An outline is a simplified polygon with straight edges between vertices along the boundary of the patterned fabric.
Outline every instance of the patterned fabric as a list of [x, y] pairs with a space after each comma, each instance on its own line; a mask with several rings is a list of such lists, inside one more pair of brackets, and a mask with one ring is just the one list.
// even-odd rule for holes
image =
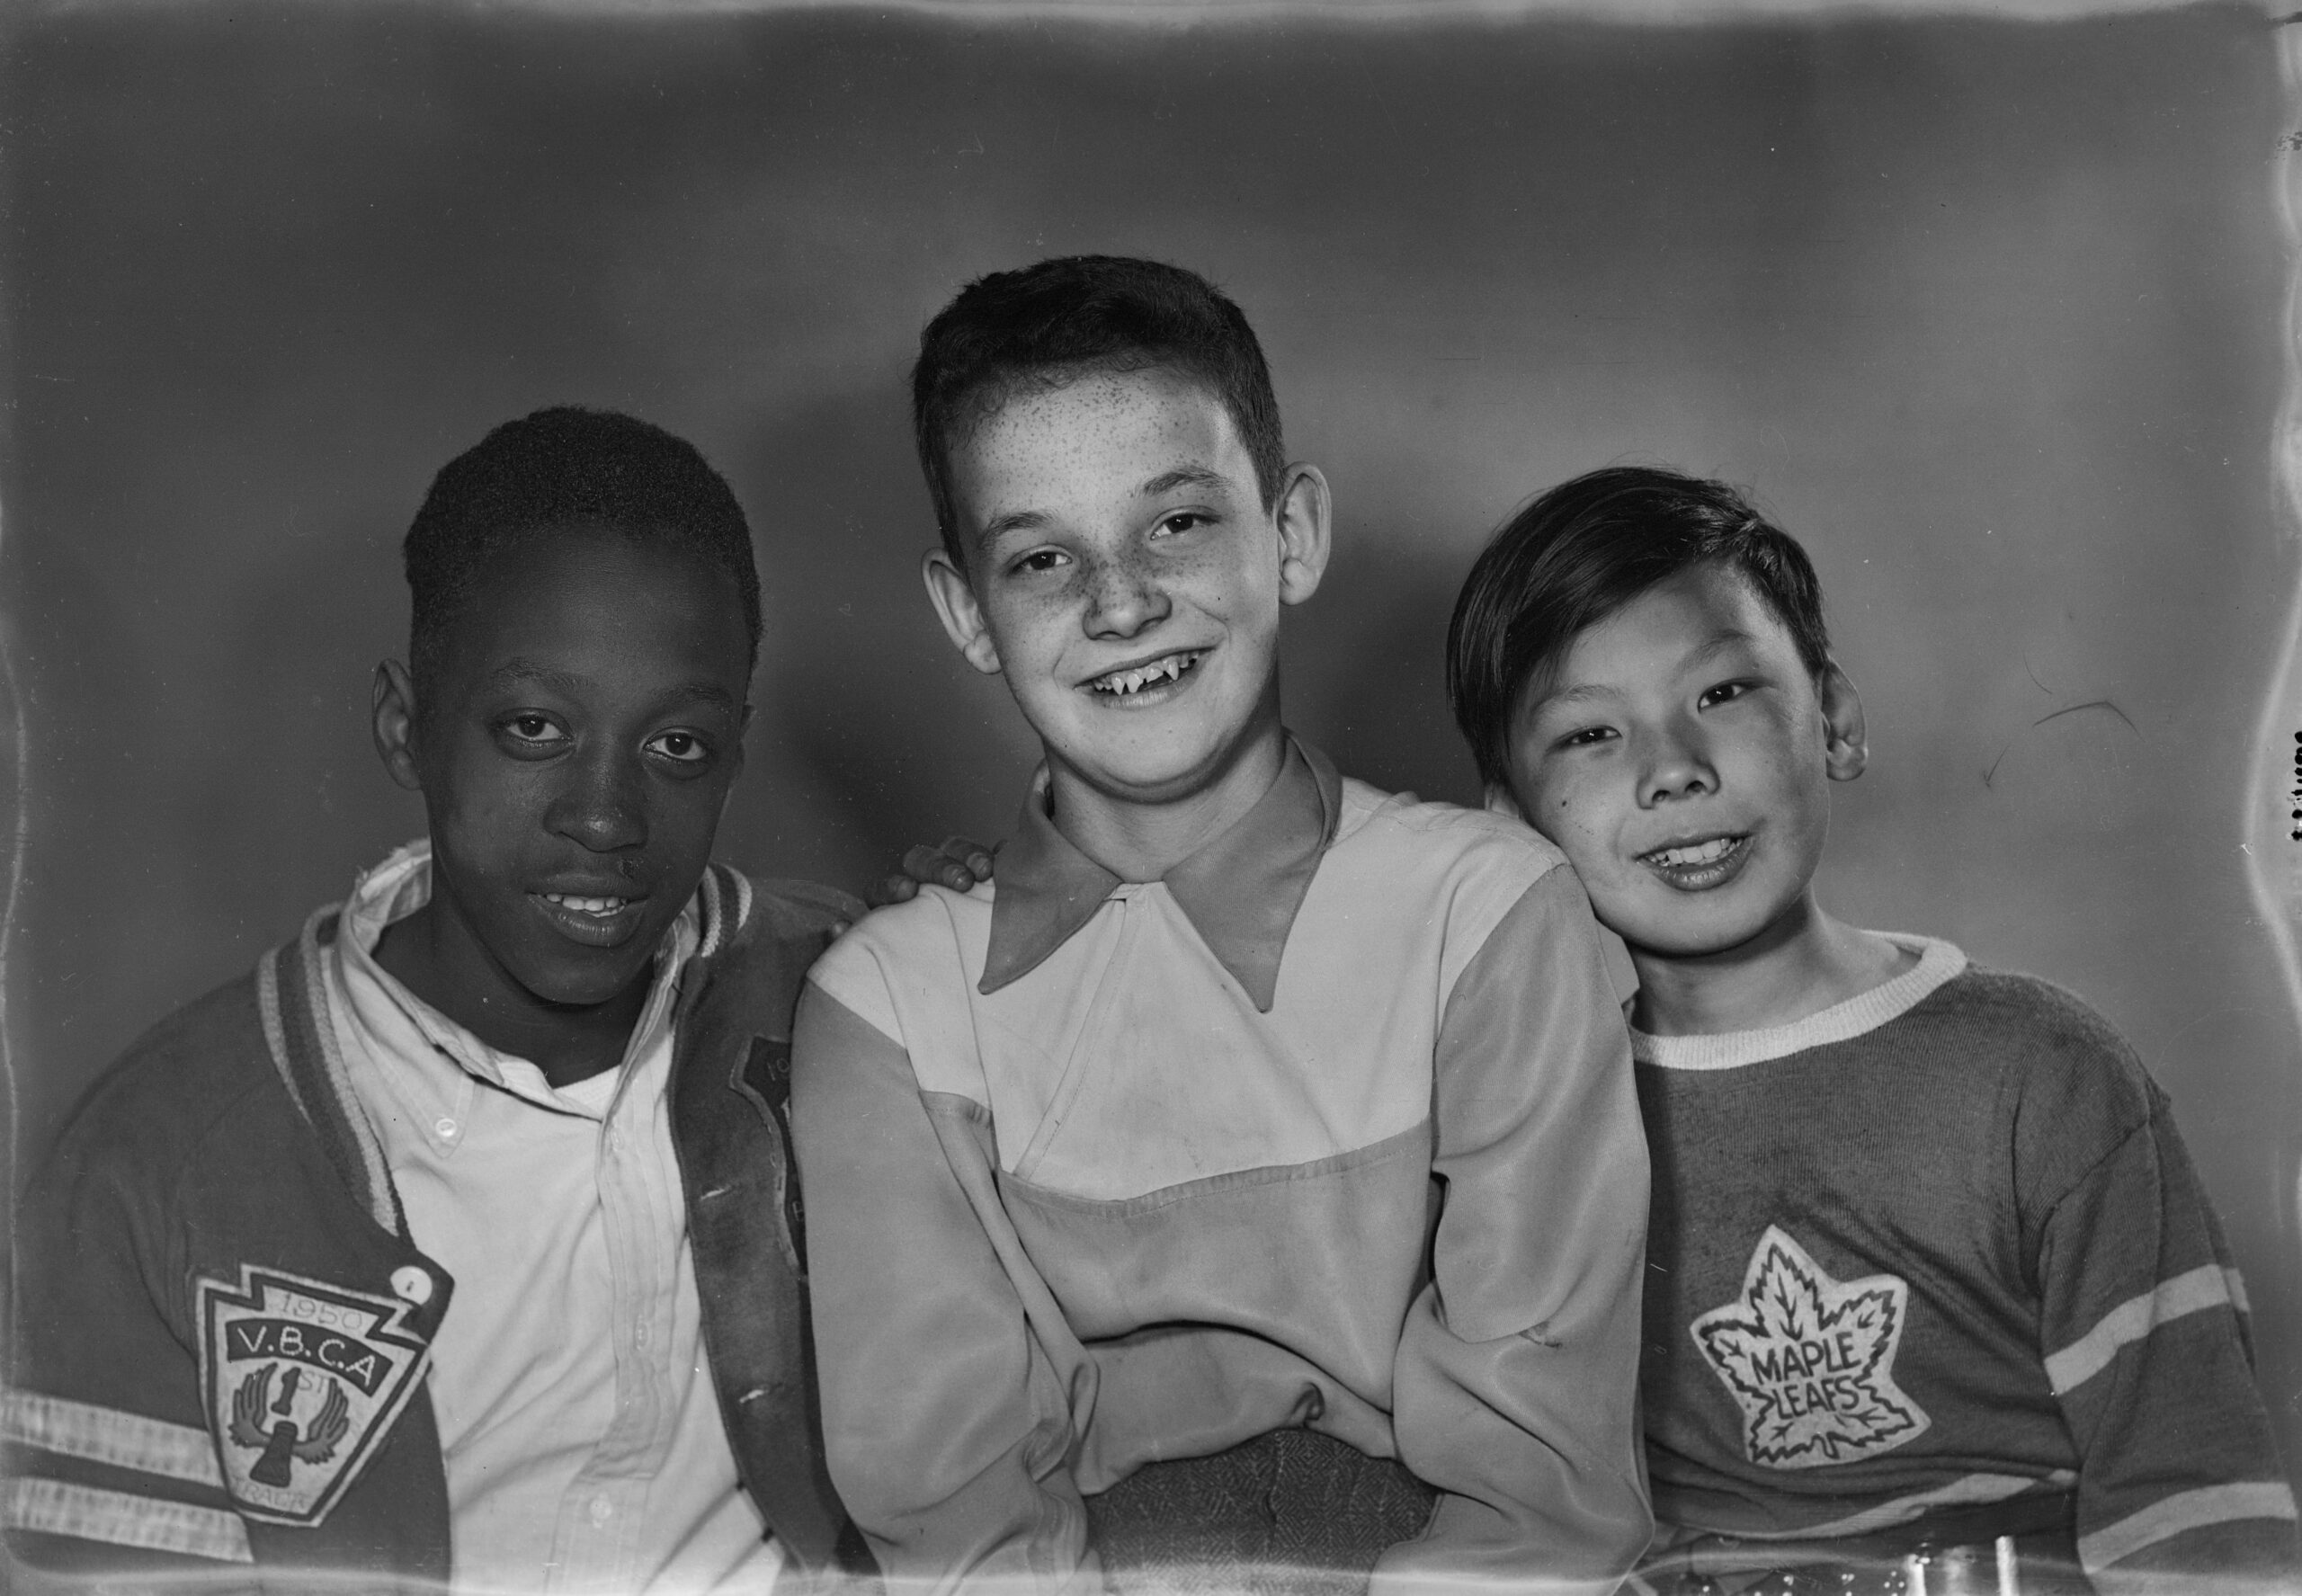
[[1085, 1504], [1093, 1538], [1101, 1553], [1107, 1587], [1117, 1596], [1202, 1592], [1209, 1596], [1359, 1596], [1379, 1556], [1390, 1546], [1419, 1535], [1429, 1521], [1437, 1495], [1395, 1460], [1372, 1458], [1347, 1444], [1307, 1429], [1277, 1430], [1210, 1457], [1151, 1463]]

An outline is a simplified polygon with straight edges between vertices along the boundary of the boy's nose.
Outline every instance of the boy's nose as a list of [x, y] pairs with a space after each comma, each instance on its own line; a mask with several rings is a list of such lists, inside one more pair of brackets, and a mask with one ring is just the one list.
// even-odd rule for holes
[[1172, 602], [1148, 573], [1130, 562], [1115, 560], [1100, 564], [1089, 573], [1087, 609], [1082, 621], [1090, 637], [1129, 637], [1165, 618], [1172, 611]]
[[1718, 787], [1718, 778], [1699, 739], [1674, 732], [1654, 736], [1648, 743], [1641, 783], [1640, 800], [1646, 805], [1714, 792]]
[[639, 793], [640, 773], [623, 761], [592, 761], [577, 767], [574, 779], [554, 799], [544, 815], [546, 828], [595, 852], [611, 851], [645, 843], [648, 835], [644, 803]]

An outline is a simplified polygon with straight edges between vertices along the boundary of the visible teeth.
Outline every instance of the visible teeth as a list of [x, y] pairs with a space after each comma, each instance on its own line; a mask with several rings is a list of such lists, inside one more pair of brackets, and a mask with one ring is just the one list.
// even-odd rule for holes
[[1654, 862], [1665, 867], [1700, 866], [1718, 861], [1730, 852], [1735, 845], [1735, 839], [1721, 837], [1696, 845], [1674, 847], [1656, 851], [1648, 856]]
[[1095, 680], [1092, 684], [1095, 691], [1123, 696], [1134, 694], [1149, 685], [1175, 680], [1203, 655], [1201, 650], [1167, 656], [1146, 665], [1121, 670]]
[[583, 913], [605, 915], [621, 909], [629, 900], [614, 896], [589, 897], [554, 893], [544, 894], [548, 901]]

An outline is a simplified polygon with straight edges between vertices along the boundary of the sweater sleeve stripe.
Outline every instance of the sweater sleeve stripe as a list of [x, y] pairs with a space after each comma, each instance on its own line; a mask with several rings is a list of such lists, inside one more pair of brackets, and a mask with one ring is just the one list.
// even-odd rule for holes
[[0, 1437], [40, 1450], [178, 1480], [220, 1487], [224, 1482], [209, 1435], [203, 1431], [98, 1405], [28, 1393], [12, 1392], [0, 1400]]
[[198, 1556], [221, 1562], [253, 1563], [245, 1523], [233, 1512], [53, 1480], [19, 1477], [6, 1482], [5, 1498], [0, 1498], [0, 1513], [9, 1529]]
[[2091, 1574], [2112, 1565], [2148, 1547], [2190, 1529], [2248, 1519], [2296, 1520], [2297, 1506], [2289, 1486], [2279, 1482], [2246, 1482], [2197, 1488], [2162, 1498], [2141, 1511], [2077, 1540], [2081, 1564]]
[[2045, 1359], [2045, 1369], [2055, 1395], [2066, 1395], [2108, 1368], [2123, 1347], [2149, 1336], [2158, 1326], [2190, 1314], [2226, 1305], [2243, 1308], [2243, 1288], [2235, 1279], [2235, 1272], [2209, 1262], [2160, 1282], [2153, 1290], [2132, 1297], [2109, 1311], [2084, 1335]]

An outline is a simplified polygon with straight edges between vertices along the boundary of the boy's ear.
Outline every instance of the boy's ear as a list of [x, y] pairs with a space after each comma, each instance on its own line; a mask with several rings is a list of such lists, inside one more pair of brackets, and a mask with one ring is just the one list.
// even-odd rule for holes
[[1830, 780], [1843, 781], [1859, 778], [1867, 764], [1867, 729], [1860, 697], [1853, 683], [1834, 660], [1828, 661], [1817, 682], [1825, 728], [1825, 766]]
[[931, 548], [923, 559], [922, 575], [932, 602], [949, 638], [972, 666], [985, 674], [997, 674], [1003, 668], [987, 625], [965, 574], [941, 547]]
[[1274, 518], [1280, 540], [1281, 602], [1298, 605], [1311, 597], [1320, 584], [1331, 548], [1331, 502], [1328, 486], [1322, 472], [1316, 467], [1299, 462], [1287, 468], [1275, 506]]
[[410, 674], [403, 662], [387, 659], [377, 665], [372, 681], [371, 732], [376, 749], [392, 780], [406, 789], [422, 789], [415, 750], [416, 702]]

